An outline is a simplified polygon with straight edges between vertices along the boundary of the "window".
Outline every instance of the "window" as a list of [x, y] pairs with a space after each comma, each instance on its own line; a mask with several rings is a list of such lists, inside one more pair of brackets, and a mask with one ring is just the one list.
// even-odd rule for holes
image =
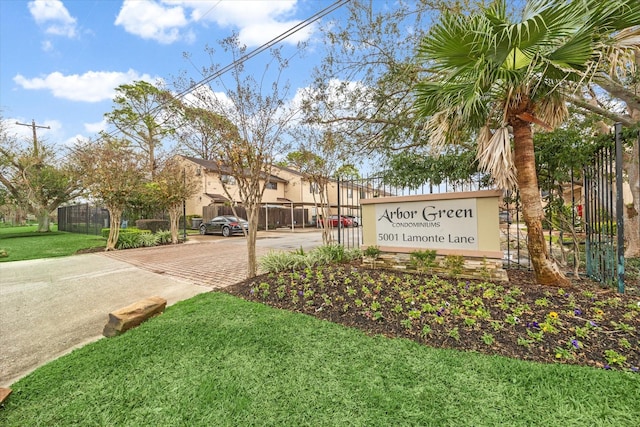
[[228, 185], [235, 185], [236, 183], [236, 181], [234, 177], [229, 175], [221, 175], [220, 178], [221, 182]]
[[311, 182], [310, 185], [309, 190], [310, 188], [310, 193], [314, 194], [318, 194], [320, 193], [318, 184], [314, 182]]
[[277, 190], [277, 183], [275, 182], [267, 182], [265, 186], [266, 189], [273, 190]]

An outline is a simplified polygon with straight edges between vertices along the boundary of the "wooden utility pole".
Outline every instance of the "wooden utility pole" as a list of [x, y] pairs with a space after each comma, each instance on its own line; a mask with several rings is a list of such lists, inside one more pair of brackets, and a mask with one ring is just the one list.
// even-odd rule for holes
[[39, 128], [46, 129], [50, 129], [50, 126], [46, 126], [36, 125], [35, 120], [32, 119], [32, 123], [28, 124], [16, 122], [17, 125], [28, 126], [32, 127], [33, 133], [34, 157], [38, 158], [39, 152], [38, 148], [37, 135], [36, 129]]

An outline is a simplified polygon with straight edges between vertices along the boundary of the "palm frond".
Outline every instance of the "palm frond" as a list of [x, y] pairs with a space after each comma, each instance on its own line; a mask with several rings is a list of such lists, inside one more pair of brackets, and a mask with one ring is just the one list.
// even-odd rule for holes
[[550, 91], [549, 95], [541, 98], [536, 104], [535, 114], [539, 119], [547, 124], [552, 128], [555, 128], [564, 122], [568, 116], [569, 113], [565, 99], [562, 97], [558, 91]]
[[500, 188], [505, 189], [511, 189], [515, 187], [516, 183], [516, 176], [511, 147], [509, 132], [506, 127], [501, 127], [496, 130], [489, 141], [484, 145], [484, 149], [477, 152], [477, 158], [479, 166], [479, 170], [489, 173]]

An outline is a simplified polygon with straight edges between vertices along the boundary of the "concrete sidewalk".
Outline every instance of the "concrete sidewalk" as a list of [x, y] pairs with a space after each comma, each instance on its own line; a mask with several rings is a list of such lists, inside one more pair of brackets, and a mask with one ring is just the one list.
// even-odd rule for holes
[[101, 338], [102, 330], [108, 319], [108, 313], [150, 296], [159, 296], [167, 299], [168, 305], [212, 289], [196, 285], [189, 281], [167, 276], [138, 268], [128, 263], [97, 254], [87, 254], [68, 257], [0, 263], [0, 387], [6, 387], [39, 366], [87, 343]]
[[[214, 289], [220, 289], [245, 279], [247, 258], [246, 239], [239, 237], [189, 236], [189, 244], [161, 246], [46, 259], [0, 263], [0, 387], [6, 387], [38, 367], [78, 347], [101, 338], [103, 328], [108, 320], [108, 313], [150, 296], [159, 296], [167, 299], [168, 305]], [[318, 229], [259, 232], [256, 250], [258, 257], [271, 251], [310, 250], [322, 244], [322, 236]]]

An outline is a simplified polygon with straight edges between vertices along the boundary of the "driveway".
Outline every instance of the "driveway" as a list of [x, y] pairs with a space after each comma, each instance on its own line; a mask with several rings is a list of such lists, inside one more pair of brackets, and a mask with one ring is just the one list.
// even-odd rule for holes
[[[236, 283], [246, 278], [246, 240], [242, 237], [221, 238], [214, 236], [193, 236], [187, 244], [79, 255], [67, 257], [0, 263], [0, 387], [6, 387], [38, 367], [72, 350], [102, 337], [102, 330], [108, 319], [108, 313], [150, 296], [159, 296], [167, 299], [169, 305], [196, 295]], [[311, 249], [322, 244], [321, 235], [317, 230], [301, 232], [297, 231], [260, 232], [257, 244], [258, 257], [273, 250]]]

